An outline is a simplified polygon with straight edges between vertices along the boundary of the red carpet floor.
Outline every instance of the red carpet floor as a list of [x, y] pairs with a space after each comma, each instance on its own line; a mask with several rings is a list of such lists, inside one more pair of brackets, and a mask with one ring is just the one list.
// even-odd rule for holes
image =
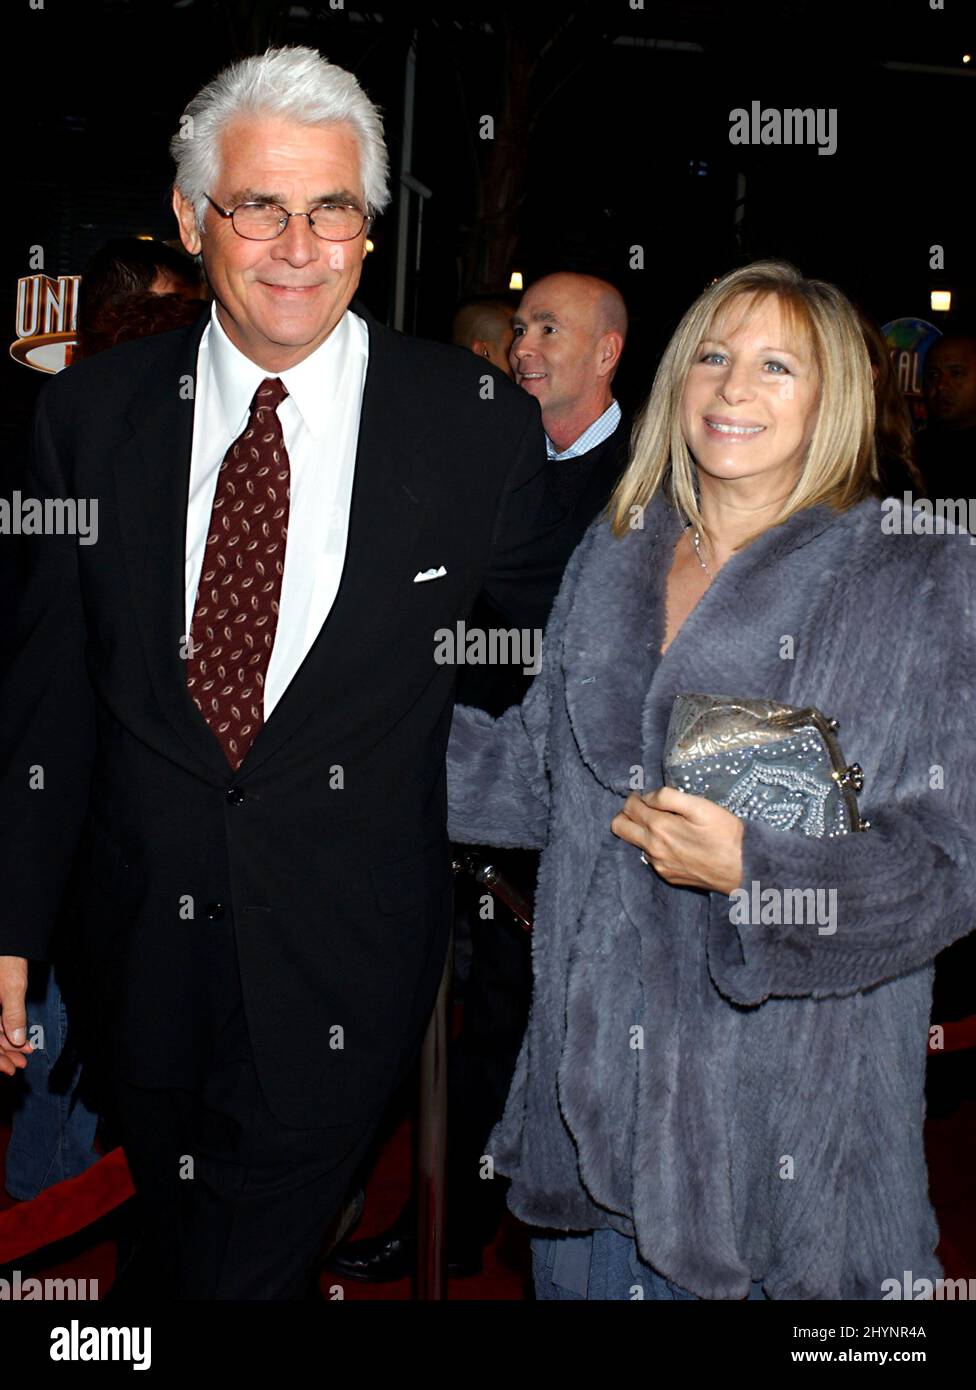
[[[940, 1221], [941, 1238], [940, 1253], [948, 1278], [976, 1278], [976, 1100], [967, 1100], [949, 1114], [928, 1120], [926, 1128], [931, 1194]], [[23, 1276], [98, 1279], [101, 1294], [109, 1288], [115, 1272], [115, 1234], [119, 1217], [111, 1215], [81, 1234], [17, 1263]], [[528, 1230], [508, 1216], [496, 1241], [486, 1253], [484, 1270], [480, 1276], [449, 1281], [450, 1300], [520, 1300], [530, 1295]], [[383, 1230], [399, 1212], [409, 1188], [411, 1147], [409, 1119], [397, 1123], [383, 1145], [366, 1189], [366, 1206], [355, 1236], [368, 1236]], [[363, 1285], [324, 1273], [320, 1284], [325, 1297], [335, 1297], [335, 1286], [341, 1286], [344, 1299], [407, 1300], [412, 1296], [409, 1279], [385, 1285]], [[9, 1136], [9, 1087], [0, 1084], [0, 1170]], [[0, 1188], [0, 1213], [14, 1204]], [[10, 1271], [0, 1268], [0, 1277], [9, 1278]]]

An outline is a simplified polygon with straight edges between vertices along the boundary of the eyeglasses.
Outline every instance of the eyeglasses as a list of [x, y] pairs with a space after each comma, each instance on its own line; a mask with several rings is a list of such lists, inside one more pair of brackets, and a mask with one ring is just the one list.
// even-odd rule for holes
[[336, 242], [348, 241], [358, 236], [373, 219], [356, 205], [325, 203], [316, 205], [308, 212], [289, 212], [278, 204], [263, 202], [247, 202], [228, 210], [221, 207], [208, 195], [207, 200], [219, 215], [231, 220], [235, 233], [246, 239], [262, 241], [274, 239], [284, 231], [292, 217], [307, 216], [311, 231], [321, 239]]

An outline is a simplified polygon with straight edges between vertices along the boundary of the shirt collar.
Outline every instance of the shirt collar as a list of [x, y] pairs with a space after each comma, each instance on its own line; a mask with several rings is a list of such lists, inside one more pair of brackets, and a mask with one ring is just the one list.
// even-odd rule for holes
[[332, 419], [332, 406], [355, 341], [349, 320], [350, 312], [345, 312], [327, 339], [307, 357], [295, 366], [276, 374], [268, 372], [243, 354], [231, 341], [218, 320], [216, 301], [212, 307], [209, 340], [213, 373], [227, 427], [236, 436], [244, 427], [255, 391], [265, 378], [277, 375], [284, 384], [304, 423], [314, 437], [321, 438], [328, 432]]
[[621, 417], [621, 409], [619, 403], [614, 399], [604, 412], [594, 421], [568, 446], [562, 450], [558, 450], [547, 434], [546, 439], [547, 454], [549, 459], [563, 459], [582, 455], [610, 436], [617, 427]]

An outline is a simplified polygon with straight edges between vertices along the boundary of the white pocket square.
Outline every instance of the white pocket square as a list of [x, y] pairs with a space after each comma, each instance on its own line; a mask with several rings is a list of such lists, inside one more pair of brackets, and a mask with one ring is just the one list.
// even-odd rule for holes
[[419, 571], [415, 576], [413, 582], [418, 583], [445, 577], [447, 572], [445, 566], [441, 566], [423, 571]]

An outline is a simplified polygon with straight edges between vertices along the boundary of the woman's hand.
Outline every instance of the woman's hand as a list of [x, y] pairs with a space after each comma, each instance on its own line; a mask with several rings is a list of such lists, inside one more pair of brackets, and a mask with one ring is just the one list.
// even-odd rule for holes
[[656, 872], [671, 884], [730, 894], [741, 884], [743, 823], [737, 816], [707, 799], [668, 786], [643, 795], [631, 794], [611, 824], [611, 830], [620, 838], [638, 847]]

